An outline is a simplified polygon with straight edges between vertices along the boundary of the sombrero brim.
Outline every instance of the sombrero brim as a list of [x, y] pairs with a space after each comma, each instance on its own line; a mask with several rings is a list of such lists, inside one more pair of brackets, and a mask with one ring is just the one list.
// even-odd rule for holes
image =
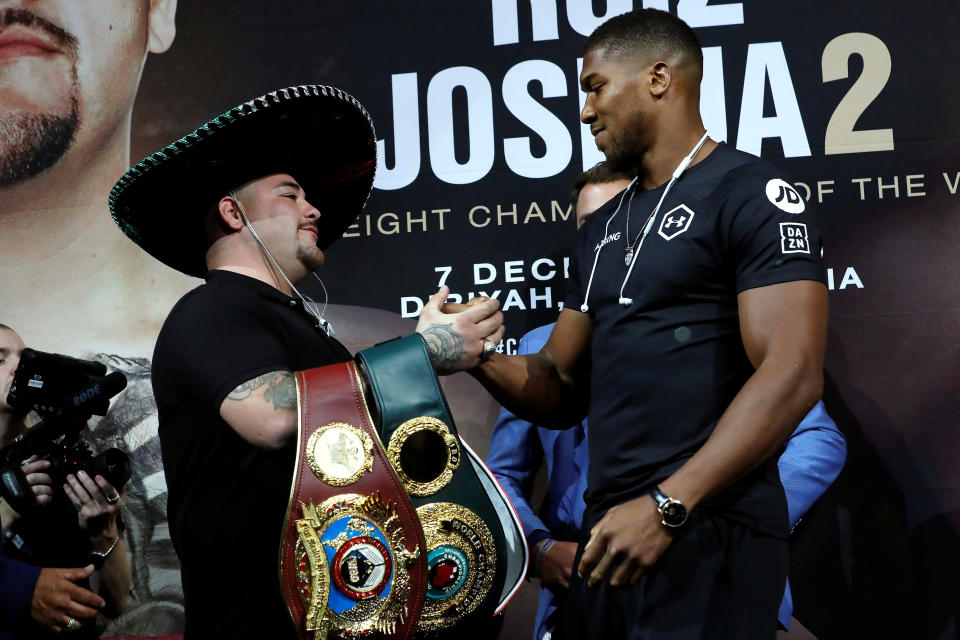
[[336, 88], [319, 85], [304, 85], [277, 90], [233, 108], [137, 163], [116, 182], [108, 198], [112, 217], [126, 235], [156, 259], [188, 275], [203, 276], [206, 271], [205, 256], [208, 243], [203, 232], [203, 216], [222, 196], [246, 182], [275, 173], [289, 173], [304, 189], [307, 199], [322, 212], [317, 245], [323, 249], [339, 238], [360, 213], [371, 191], [376, 165], [376, 136], [369, 114], [352, 96]]

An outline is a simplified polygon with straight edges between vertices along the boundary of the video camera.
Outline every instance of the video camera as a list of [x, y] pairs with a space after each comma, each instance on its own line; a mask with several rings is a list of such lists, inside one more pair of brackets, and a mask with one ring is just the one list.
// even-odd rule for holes
[[92, 415], [105, 415], [111, 398], [127, 387], [126, 377], [120, 372], [106, 373], [106, 367], [100, 363], [28, 349], [23, 350], [7, 398], [7, 404], [20, 413], [36, 411], [43, 419], [0, 450], [0, 493], [20, 514], [36, 503], [21, 467], [21, 461], [34, 454], [52, 463], [47, 472], [52, 478], [54, 487], [61, 487], [69, 474], [83, 470], [91, 477], [101, 475], [119, 490], [130, 478], [130, 465], [127, 453], [113, 447], [94, 456], [87, 443], [78, 438]]

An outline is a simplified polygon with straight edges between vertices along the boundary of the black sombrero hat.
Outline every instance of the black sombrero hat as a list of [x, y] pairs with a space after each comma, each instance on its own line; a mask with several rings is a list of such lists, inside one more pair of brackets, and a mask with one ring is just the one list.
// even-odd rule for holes
[[206, 271], [205, 256], [207, 245], [202, 226], [203, 215], [219, 198], [248, 181], [274, 173], [289, 173], [301, 184], [310, 202], [321, 211], [317, 246], [325, 248], [334, 242], [359, 215], [371, 191], [376, 167], [376, 137], [370, 116], [357, 100], [337, 88], [319, 85], [304, 85], [277, 90], [237, 106], [137, 163], [116, 182], [109, 195], [110, 213], [123, 232], [148, 253], [169, 266], [192, 276], [203, 276]]

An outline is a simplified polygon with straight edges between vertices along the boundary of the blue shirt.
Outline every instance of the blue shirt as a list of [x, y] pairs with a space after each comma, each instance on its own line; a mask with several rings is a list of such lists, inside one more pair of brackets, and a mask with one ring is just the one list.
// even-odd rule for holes
[[[537, 427], [504, 409], [492, 432], [487, 463], [509, 496], [520, 518], [529, 546], [546, 537], [559, 540], [576, 540], [582, 523], [585, 506], [583, 496], [587, 483], [586, 474], [588, 463], [586, 422], [569, 429], [560, 431]], [[839, 474], [846, 458], [846, 442], [820, 401], [805, 417], [789, 440], [778, 462], [779, 474], [784, 487], [791, 529], [802, 516]], [[541, 591], [535, 626], [535, 639], [539, 639], [556, 625], [558, 604], [553, 593], [544, 587]], [[553, 328], [552, 324], [535, 329], [523, 336], [517, 349], [520, 355], [538, 352], [546, 342]], [[538, 515], [529, 503], [529, 496], [540, 465], [546, 462], [548, 481], [547, 495]], [[793, 608], [788, 581], [777, 618], [784, 627], [788, 627]]]
[[25, 616], [29, 614], [32, 597], [41, 568], [4, 557], [0, 554], [0, 640], [11, 638]]

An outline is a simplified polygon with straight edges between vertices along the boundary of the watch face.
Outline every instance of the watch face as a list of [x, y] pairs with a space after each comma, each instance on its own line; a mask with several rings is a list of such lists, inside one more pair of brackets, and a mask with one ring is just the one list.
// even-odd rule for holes
[[667, 526], [675, 527], [679, 527], [686, 521], [687, 515], [687, 511], [683, 504], [678, 501], [672, 500], [663, 505], [662, 514], [663, 520]]

